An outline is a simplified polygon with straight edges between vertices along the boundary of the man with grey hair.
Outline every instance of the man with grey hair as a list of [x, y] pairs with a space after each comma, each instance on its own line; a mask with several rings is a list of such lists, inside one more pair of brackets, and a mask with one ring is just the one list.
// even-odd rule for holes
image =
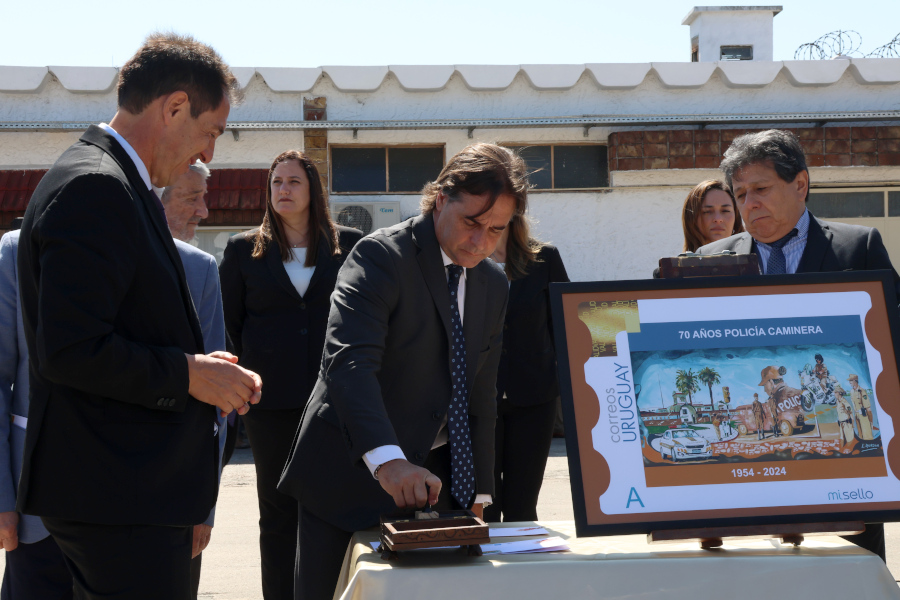
[[[198, 159], [188, 170], [163, 190], [160, 195], [169, 229], [172, 235], [183, 265], [188, 288], [199, 318], [205, 350], [209, 352], [226, 350], [223, 307], [217, 266], [214, 257], [188, 243], [194, 238], [197, 224], [208, 215], [205, 199], [210, 171], [204, 163]], [[203, 551], [210, 541], [215, 512], [214, 507], [205, 522], [194, 526], [192, 540], [191, 581], [193, 598], [197, 599]], [[220, 476], [222, 467], [222, 458], [226, 440], [226, 419], [218, 414], [218, 452]]]
[[[893, 269], [879, 232], [873, 228], [823, 221], [814, 217], [806, 208], [810, 182], [806, 161], [798, 139], [789, 131], [767, 130], [738, 136], [726, 152], [721, 167], [728, 185], [733, 192], [747, 231], [702, 247], [698, 252], [704, 255], [730, 249], [740, 254], [755, 253], [759, 255], [761, 271], [765, 274], [774, 274], [855, 270]], [[895, 280], [900, 280], [895, 272]]]
[[161, 195], [161, 200], [164, 206], [169, 228], [174, 238], [189, 243], [194, 237], [196, 229], [200, 221], [208, 216], [208, 211], [205, 201], [207, 190], [207, 180], [210, 176], [210, 172], [207, 166], [198, 159], [176, 182], [166, 188]]
[[[806, 160], [798, 139], [790, 132], [772, 129], [743, 135], [735, 139], [721, 163], [726, 182], [733, 191], [746, 231], [702, 247], [697, 251], [701, 254], [714, 254], [728, 249], [740, 254], [758, 253], [761, 271], [765, 274], [781, 274], [889, 269], [893, 271], [895, 286], [899, 280], [877, 229], [819, 220], [810, 213], [806, 206], [810, 183]], [[865, 533], [846, 538], [886, 559], [883, 524], [868, 524]]]

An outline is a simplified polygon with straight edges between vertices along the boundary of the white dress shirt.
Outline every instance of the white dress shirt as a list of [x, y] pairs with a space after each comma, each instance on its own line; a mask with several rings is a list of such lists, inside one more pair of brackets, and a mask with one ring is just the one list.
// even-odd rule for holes
[[136, 167], [140, 176], [149, 190], [153, 190], [148, 170], [139, 156], [132, 146], [117, 132], [109, 125], [101, 122], [98, 126], [112, 136], [126, 152]]
[[306, 260], [307, 252], [307, 248], [291, 248], [291, 252], [293, 256], [293, 260], [283, 263], [286, 271], [292, 283], [297, 290], [300, 296], [304, 296], [308, 288], [316, 266], [309, 267], [303, 266]]
[[[386, 445], [374, 449], [363, 454], [363, 460], [373, 475], [376, 468], [380, 465], [395, 459], [407, 460], [400, 446]], [[457, 303], [459, 308], [461, 323], [464, 324], [465, 312], [466, 284], [466, 269], [463, 269], [458, 285], [457, 296]], [[447, 415], [445, 415], [432, 447], [434, 449], [448, 443]], [[449, 282], [448, 266], [454, 263], [441, 247], [441, 254], [445, 272], [445, 277]], [[475, 504], [491, 504], [491, 496], [487, 494], [477, 494], [475, 500]]]

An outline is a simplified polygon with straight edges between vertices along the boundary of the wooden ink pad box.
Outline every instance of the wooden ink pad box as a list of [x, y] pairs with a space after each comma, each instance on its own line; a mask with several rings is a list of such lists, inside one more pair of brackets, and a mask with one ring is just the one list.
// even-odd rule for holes
[[701, 255], [690, 253], [685, 253], [676, 257], [668, 257], [659, 259], [659, 278], [668, 279], [715, 276], [737, 276], [760, 275], [758, 258], [757, 254], [747, 254], [739, 255], [728, 251], [720, 254], [710, 255]]
[[394, 515], [381, 516], [381, 545], [379, 549], [382, 553], [382, 558], [389, 560], [397, 558], [397, 551], [430, 548], [462, 546], [471, 556], [481, 556], [480, 544], [490, 543], [489, 528], [485, 522], [468, 509], [458, 511], [441, 511], [437, 518], [419, 518], [406, 512], [402, 516]]

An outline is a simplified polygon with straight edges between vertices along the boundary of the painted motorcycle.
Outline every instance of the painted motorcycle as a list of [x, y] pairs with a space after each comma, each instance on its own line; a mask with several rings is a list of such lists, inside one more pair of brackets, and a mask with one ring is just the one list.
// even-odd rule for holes
[[811, 365], [808, 362], [798, 373], [801, 383], [802, 394], [803, 398], [802, 402], [804, 410], [811, 412], [815, 404], [819, 404], [836, 405], [836, 399], [834, 392], [835, 386], [839, 383], [835, 377], [828, 375], [825, 380], [825, 387], [823, 388]]

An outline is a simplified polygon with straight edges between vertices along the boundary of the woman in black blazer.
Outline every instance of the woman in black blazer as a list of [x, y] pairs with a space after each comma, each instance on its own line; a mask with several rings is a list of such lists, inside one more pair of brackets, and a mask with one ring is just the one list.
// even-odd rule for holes
[[250, 441], [256, 467], [260, 518], [260, 541], [263, 595], [266, 600], [293, 600], [294, 572], [298, 512], [296, 500], [275, 490], [307, 400], [316, 380], [321, 360], [330, 301], [339, 268], [350, 249], [363, 235], [357, 230], [334, 225], [315, 164], [299, 151], [286, 151], [277, 157], [269, 170], [264, 221], [259, 228], [231, 237], [226, 247], [220, 273], [226, 328], [240, 364], [260, 374], [265, 385], [264, 399], [242, 418]]
[[495, 495], [492, 505], [484, 509], [485, 519], [492, 521], [514, 521], [532, 521], [537, 519], [536, 507], [551, 443], [556, 412], [558, 389], [548, 286], [549, 282], [569, 282], [568, 276], [557, 248], [540, 242], [530, 236], [527, 217], [516, 215], [505, 231], [492, 258], [503, 265], [510, 282], [509, 297], [503, 335], [503, 348], [498, 373], [497, 390], [498, 414], [495, 439]]

